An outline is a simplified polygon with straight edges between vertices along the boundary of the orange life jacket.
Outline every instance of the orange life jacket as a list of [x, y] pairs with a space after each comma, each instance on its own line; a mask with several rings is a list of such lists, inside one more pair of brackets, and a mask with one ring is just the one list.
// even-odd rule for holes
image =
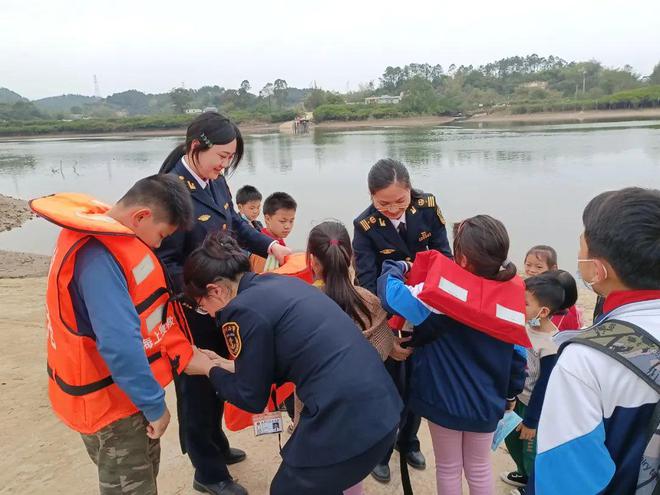
[[74, 273], [75, 262], [78, 251], [91, 239], [99, 240], [117, 261], [125, 276], [129, 293], [140, 319], [144, 350], [156, 380], [164, 387], [186, 367], [192, 355], [191, 338], [181, 307], [171, 300], [163, 268], [152, 250], [135, 236], [132, 231], [106, 215], [109, 207], [86, 195], [65, 193], [35, 199], [30, 202], [31, 209], [40, 216], [62, 228], [50, 265], [47, 288], [47, 369], [49, 377], [49, 396], [53, 409], [63, 422], [73, 429], [82, 433], [91, 434], [116, 421], [138, 412], [137, 408], [114, 382], [105, 362], [97, 350], [95, 338], [79, 333], [69, 289]]
[[[284, 264], [270, 273], [275, 273], [295, 277], [311, 284], [313, 281], [313, 274], [307, 263], [306, 253], [295, 253], [288, 257]], [[224, 417], [227, 428], [231, 431], [238, 431], [252, 426], [252, 418], [253, 414], [243, 410], [227, 402], [224, 409]], [[273, 384], [274, 398], [272, 392], [267, 407], [269, 411], [273, 411], [277, 409], [278, 405], [283, 403], [295, 391], [295, 387], [293, 383], [287, 382], [278, 387]]]

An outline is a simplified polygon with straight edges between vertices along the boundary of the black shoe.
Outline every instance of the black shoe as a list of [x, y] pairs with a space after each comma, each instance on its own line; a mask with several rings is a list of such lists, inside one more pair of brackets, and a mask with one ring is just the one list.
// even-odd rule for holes
[[516, 471], [512, 472], [507, 472], [501, 473], [500, 478], [501, 480], [510, 485], [518, 488], [527, 486], [528, 481], [528, 477]]
[[224, 455], [225, 464], [230, 465], [238, 463], [246, 459], [246, 453], [241, 450], [236, 448], [230, 447], [228, 451]]
[[382, 483], [386, 483], [390, 482], [391, 478], [390, 469], [388, 465], [382, 465], [378, 464], [371, 472], [371, 475], [378, 481]]
[[195, 491], [206, 493], [213, 495], [248, 495], [248, 491], [241, 485], [231, 480], [227, 480], [214, 483], [208, 483], [204, 484], [194, 479], [193, 482], [193, 487]]
[[406, 460], [409, 466], [415, 469], [420, 470], [424, 470], [426, 467], [426, 463], [425, 458], [421, 451], [417, 450], [418, 451], [411, 451], [406, 454]]

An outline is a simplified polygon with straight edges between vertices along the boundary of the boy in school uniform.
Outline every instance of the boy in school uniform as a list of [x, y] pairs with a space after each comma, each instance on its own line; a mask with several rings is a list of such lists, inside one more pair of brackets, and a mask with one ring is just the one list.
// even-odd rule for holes
[[658, 366], [660, 331], [660, 190], [634, 187], [602, 193], [590, 201], [583, 213], [584, 230], [580, 238], [578, 269], [585, 284], [604, 298], [603, 315], [595, 326], [573, 336], [561, 346], [557, 363], [549, 379], [538, 430], [538, 453], [535, 463], [535, 482], [527, 492], [540, 495], [591, 494], [612, 494], [655, 493], [660, 459], [660, 437], [658, 433], [660, 389]]
[[245, 185], [237, 191], [236, 199], [237, 207], [240, 216], [257, 230], [260, 231], [264, 228], [262, 223], [258, 219], [261, 209], [262, 195], [255, 186]]

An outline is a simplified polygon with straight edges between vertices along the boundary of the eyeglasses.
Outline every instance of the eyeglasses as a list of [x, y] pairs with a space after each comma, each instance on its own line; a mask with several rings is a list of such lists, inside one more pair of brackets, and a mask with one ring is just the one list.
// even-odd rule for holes
[[201, 307], [202, 300], [203, 300], [205, 296], [202, 296], [198, 298], [195, 298], [195, 305], [194, 309], [198, 314], [205, 315], [209, 315], [208, 311]]
[[372, 197], [372, 202], [375, 208], [379, 211], [386, 211], [395, 212], [399, 210], [404, 209], [408, 207], [410, 203], [410, 198], [403, 201], [392, 203], [387, 203], [389, 204], [382, 203]]

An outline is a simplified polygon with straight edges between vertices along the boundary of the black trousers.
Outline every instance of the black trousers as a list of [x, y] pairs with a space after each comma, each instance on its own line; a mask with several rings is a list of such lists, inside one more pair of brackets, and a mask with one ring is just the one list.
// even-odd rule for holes
[[[229, 442], [222, 428], [222, 419], [224, 400], [218, 395], [206, 376], [190, 376], [182, 374], [180, 386], [179, 407], [181, 417], [179, 423], [183, 445], [195, 469], [195, 479], [202, 483], [214, 483], [231, 479], [225, 460], [225, 455], [229, 450]], [[211, 317], [199, 314], [186, 308], [185, 312], [195, 344], [199, 348], [210, 349], [227, 358], [227, 349], [220, 330]]]
[[[421, 422], [421, 417], [416, 415], [405, 406], [402, 414], [396, 443], [402, 456], [408, 452], [420, 450], [420, 443], [417, 435]], [[388, 358], [385, 362], [385, 366], [393, 380], [402, 399], [406, 400], [406, 378], [409, 365], [408, 361], [401, 362]], [[386, 465], [389, 463], [394, 447], [394, 441], [379, 464]]]
[[329, 466], [302, 468], [289, 466], [283, 461], [271, 483], [270, 495], [341, 495], [344, 490], [356, 484], [366, 478], [393, 443], [396, 437], [396, 428], [375, 445], [363, 453], [350, 459]]

